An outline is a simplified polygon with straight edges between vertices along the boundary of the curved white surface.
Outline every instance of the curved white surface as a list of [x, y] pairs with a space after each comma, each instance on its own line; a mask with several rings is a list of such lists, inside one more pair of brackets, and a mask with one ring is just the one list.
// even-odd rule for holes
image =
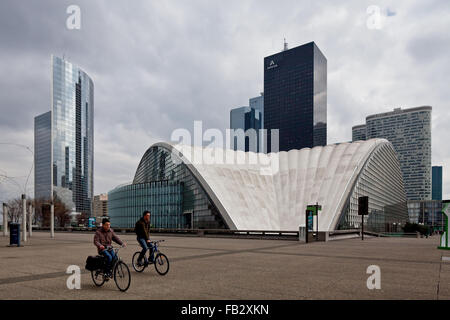
[[[336, 229], [340, 216], [357, 180], [358, 175], [373, 152], [382, 145], [389, 145], [388, 152], [394, 152], [391, 144], [386, 139], [371, 139], [371, 140], [295, 150], [269, 155], [279, 159], [279, 171], [272, 165], [272, 174], [268, 175], [261, 174], [262, 164], [248, 164], [249, 157], [253, 157], [257, 154], [247, 152], [186, 146], [173, 146], [167, 143], [157, 143], [152, 146], [162, 147], [172, 151], [186, 164], [208, 194], [231, 229], [246, 230], [298, 230], [299, 225], [305, 225], [305, 214], [306, 206], [318, 202], [322, 207], [319, 216], [319, 231], [330, 231]], [[246, 164], [226, 164], [221, 162], [236, 156], [246, 157]], [[215, 152], [216, 158], [206, 164], [205, 157]], [[395, 170], [401, 170], [397, 161]], [[175, 152], [174, 148], [180, 152]]]

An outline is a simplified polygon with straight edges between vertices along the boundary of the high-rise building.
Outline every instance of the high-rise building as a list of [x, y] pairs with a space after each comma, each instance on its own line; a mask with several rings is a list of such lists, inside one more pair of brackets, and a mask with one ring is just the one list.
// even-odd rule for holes
[[[83, 70], [64, 59], [52, 55], [51, 59], [52, 67], [52, 80], [51, 111], [35, 118], [35, 135], [35, 148], [41, 152], [35, 158], [35, 167], [40, 168], [35, 184], [35, 194], [50, 197], [52, 193], [64, 201], [72, 209], [78, 212], [91, 214], [91, 202], [93, 195], [93, 131], [94, 86], [91, 79]], [[51, 135], [50, 142], [51, 147], [49, 152], [48, 143], [48, 135], [43, 134], [43, 128], [49, 128], [49, 116], [50, 120]], [[50, 179], [51, 190], [43, 189], [39, 185], [41, 180], [43, 186], [47, 186]]]
[[261, 115], [261, 129], [264, 129], [264, 95], [262, 92], [261, 95], [256, 97], [252, 98], [249, 99], [249, 107], [260, 111]]
[[260, 131], [262, 123], [261, 119], [262, 115], [260, 110], [245, 106], [230, 110], [230, 119], [231, 139], [231, 148], [234, 150], [260, 152]]
[[35, 117], [34, 120], [34, 170], [35, 199], [49, 199], [51, 194], [51, 185], [52, 181], [51, 176], [51, 123], [51, 110], [45, 113]]
[[108, 214], [107, 203], [108, 205], [108, 195], [106, 194], [102, 194], [94, 196], [92, 206], [92, 216], [95, 217], [107, 216]]
[[353, 142], [361, 140], [363, 141], [366, 140], [366, 125], [358, 125], [352, 127], [352, 140]]
[[301, 149], [306, 147], [323, 146], [327, 144], [327, 60], [314, 42], [306, 44], [287, 50], [286, 45], [284, 51], [264, 58], [264, 128], [268, 130], [267, 141], [268, 152], [271, 152], [271, 137], [270, 130], [279, 128], [279, 151], [286, 151], [293, 149]]
[[442, 166], [433, 166], [432, 169], [432, 200], [442, 200]]
[[[399, 159], [402, 172], [407, 200], [431, 200], [431, 117], [432, 107], [428, 106], [405, 109], [397, 108], [390, 112], [382, 113], [371, 115], [366, 118], [366, 139], [379, 138], [384, 138], [392, 143]], [[363, 133], [359, 134], [357, 130], [363, 130], [363, 126], [355, 126], [352, 131], [353, 141], [362, 140]]]

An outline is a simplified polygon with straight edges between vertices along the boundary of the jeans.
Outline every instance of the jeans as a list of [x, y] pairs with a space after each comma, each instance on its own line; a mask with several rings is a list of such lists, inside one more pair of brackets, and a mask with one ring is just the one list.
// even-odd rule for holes
[[109, 270], [111, 269], [111, 265], [114, 259], [116, 258], [114, 250], [112, 250], [104, 249], [104, 250], [100, 252], [100, 254], [107, 258], [107, 269]]
[[148, 244], [147, 243], [145, 239], [146, 238], [137, 238], [137, 240], [139, 244], [142, 248], [141, 252], [138, 258], [138, 261], [141, 262], [144, 257], [144, 261], [147, 265], [148, 261], [148, 260], [146, 256], [145, 255], [148, 249], [149, 251], [150, 249], [150, 258], [152, 254], [152, 246]]

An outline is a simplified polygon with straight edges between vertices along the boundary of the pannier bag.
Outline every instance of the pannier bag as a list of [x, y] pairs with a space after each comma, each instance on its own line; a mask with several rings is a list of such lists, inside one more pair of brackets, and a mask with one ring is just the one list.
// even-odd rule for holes
[[88, 256], [86, 263], [85, 269], [89, 270], [90, 271], [94, 271], [100, 269], [102, 269], [104, 266], [104, 257], [99, 255], [95, 256]]

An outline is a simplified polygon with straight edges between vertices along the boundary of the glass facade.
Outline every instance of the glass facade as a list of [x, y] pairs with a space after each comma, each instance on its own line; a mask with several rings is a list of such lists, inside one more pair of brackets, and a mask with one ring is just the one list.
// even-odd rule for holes
[[[261, 142], [260, 131], [262, 124], [262, 115], [260, 110], [249, 107], [241, 107], [230, 110], [230, 129], [232, 129], [231, 136], [231, 149], [236, 150], [260, 152]], [[240, 129], [243, 131], [235, 131]]]
[[171, 181], [165, 180], [163, 181], [156, 181], [139, 184], [134, 184], [118, 187], [108, 193], [108, 201], [109, 215], [113, 226], [127, 227], [132, 228], [138, 220], [142, 217], [142, 213], [146, 210], [151, 211], [151, 226], [157, 228], [185, 228], [190, 224], [187, 220], [187, 215], [183, 215], [182, 208], [183, 184], [178, 181]]
[[405, 224], [408, 220], [408, 215], [401, 171], [399, 169], [397, 156], [391, 144], [383, 145], [375, 151], [373, 155], [365, 162], [345, 207], [337, 229], [357, 229], [361, 227], [361, 222], [362, 216], [358, 215], [358, 198], [362, 196], [369, 196], [369, 214], [364, 217], [364, 224], [366, 229], [376, 232], [400, 231], [400, 226]]
[[432, 200], [442, 200], [442, 166], [433, 166], [432, 169]]
[[34, 118], [34, 185], [35, 199], [49, 199], [51, 195], [51, 121], [51, 110]]
[[[228, 227], [217, 209], [203, 188], [185, 164], [169, 150], [161, 146], [152, 146], [145, 153], [137, 169], [132, 185], [123, 188], [140, 189], [141, 195], [136, 191], [130, 192], [127, 197], [122, 199], [120, 205], [114, 204], [115, 190], [112, 190], [109, 194], [108, 212], [114, 225], [122, 227], [134, 227], [137, 218], [133, 212], [142, 213], [145, 209], [154, 208], [155, 212], [160, 212], [160, 220], [155, 221], [155, 227], [207, 229], [228, 229]], [[162, 185], [154, 184], [163, 180], [172, 188], [165, 189]], [[159, 192], [159, 196], [149, 199], [149, 192]], [[164, 208], [164, 201], [170, 201], [170, 206]], [[127, 212], [132, 215], [130, 219], [122, 212]], [[163, 214], [172, 217], [163, 219]], [[172, 197], [172, 200], [167, 200], [167, 197]], [[124, 191], [119, 188], [118, 193]], [[122, 203], [127, 203], [125, 208]], [[121, 206], [119, 211], [116, 206]], [[163, 200], [163, 204], [158, 203]]]
[[411, 223], [424, 224], [430, 227], [431, 230], [434, 231], [440, 230], [442, 231], [445, 224], [444, 219], [442, 212], [442, 201], [436, 200], [426, 200], [424, 201], [408, 201], [408, 212]]
[[326, 145], [327, 137], [327, 60], [315, 43], [311, 42], [264, 58], [264, 128], [268, 130], [268, 152], [271, 152], [271, 142], [270, 129], [279, 129], [279, 151], [288, 151], [292, 149], [301, 149], [307, 147], [322, 146]]
[[79, 68], [71, 63], [58, 57], [52, 56], [52, 176], [53, 192], [62, 199], [72, 200], [77, 212], [91, 213], [91, 202], [93, 195], [93, 123], [94, 89], [93, 83], [89, 76]]

